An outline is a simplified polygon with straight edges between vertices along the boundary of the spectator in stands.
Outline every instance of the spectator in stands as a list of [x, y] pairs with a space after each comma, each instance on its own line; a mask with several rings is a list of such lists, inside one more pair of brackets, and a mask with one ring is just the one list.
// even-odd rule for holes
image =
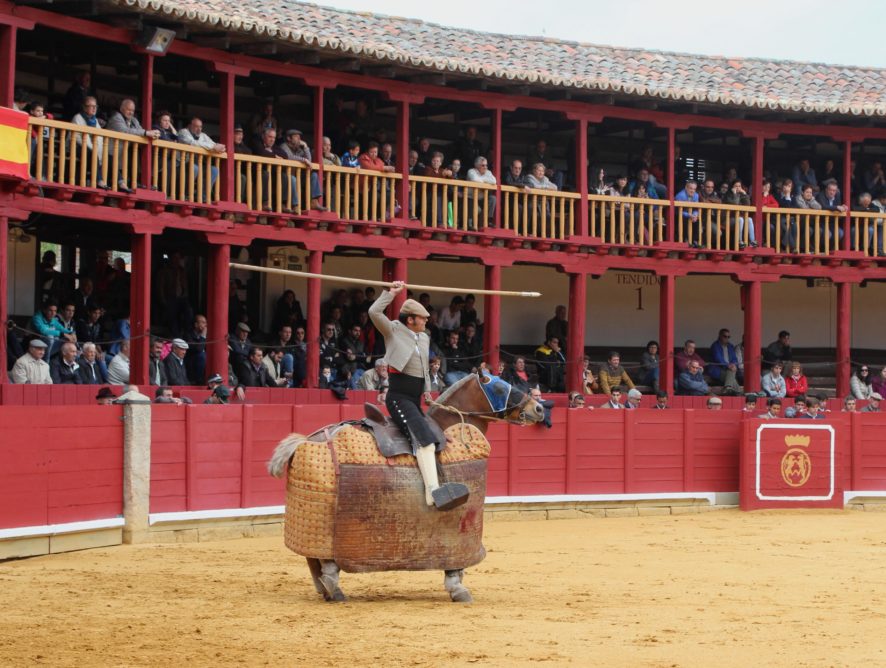
[[[526, 164], [533, 165], [532, 176], [539, 183], [544, 183], [549, 185], [532, 185], [533, 188], [537, 188], [557, 190], [562, 190], [564, 186], [564, 176], [563, 172], [553, 169], [553, 159], [548, 150], [547, 142], [543, 139], [539, 139], [534, 147], [529, 153]], [[537, 165], [541, 165], [541, 170], [536, 169]]]
[[452, 331], [458, 331], [461, 327], [461, 314], [464, 307], [464, 299], [457, 295], [451, 299], [450, 304], [447, 309], [443, 309], [438, 316], [438, 327], [445, 333]]
[[864, 179], [864, 185], [865, 189], [872, 193], [878, 192], [882, 190], [886, 189], [886, 176], [881, 161], [877, 160], [871, 164], [871, 168], [865, 172]]
[[435, 151], [432, 148], [430, 138], [424, 137], [419, 140], [417, 149], [418, 159], [418, 164], [423, 168], [430, 166], [433, 155]]
[[612, 187], [612, 182], [607, 178], [605, 169], [601, 168], [595, 170], [593, 176], [590, 180], [589, 187], [589, 192], [593, 194], [602, 195], [610, 195]]
[[635, 388], [631, 388], [627, 393], [627, 398], [625, 404], [625, 409], [635, 409], [640, 408], [641, 403], [642, 399], [642, 394], [639, 390]]
[[[310, 148], [302, 138], [301, 130], [290, 129], [286, 131], [285, 142], [279, 146], [279, 154], [285, 159], [302, 163], [309, 171], [312, 161], [312, 156]], [[323, 191], [316, 172], [310, 170], [311, 208], [317, 211], [324, 211], [328, 210], [322, 204]], [[291, 178], [291, 200], [294, 208], [299, 202], [299, 183], [301, 179], [296, 172]]]
[[233, 334], [229, 335], [228, 340], [228, 346], [230, 350], [230, 359], [232, 364], [235, 369], [246, 360], [253, 345], [249, 338], [252, 329], [246, 323], [240, 322], [237, 325]]
[[590, 366], [590, 358], [585, 355], [582, 360], [582, 392], [586, 395], [591, 395], [600, 392], [600, 386]]
[[357, 384], [357, 389], [381, 392], [387, 390], [389, 384], [388, 367], [386, 362], [383, 358], [379, 358], [374, 362], [374, 367], [363, 374]]
[[[148, 129], [142, 127], [135, 115], [135, 102], [128, 98], [122, 101], [118, 111], [112, 114], [108, 120], [107, 129], [112, 131], [154, 139], [160, 139], [160, 130]], [[122, 160], [120, 170], [117, 175], [118, 181], [118, 189], [123, 192], [130, 193], [134, 192], [131, 187], [127, 186], [126, 174], [122, 171]], [[132, 188], [137, 184], [131, 184]]]
[[563, 305], [558, 305], [555, 309], [554, 317], [547, 321], [545, 328], [545, 339], [556, 338], [561, 342], [561, 346], [565, 349], [568, 332], [567, 307]]
[[343, 167], [356, 168], [360, 167], [359, 157], [360, 153], [360, 143], [355, 140], [350, 140], [347, 145], [347, 151], [341, 156], [341, 164]]
[[305, 320], [300, 303], [298, 300], [294, 291], [290, 289], [286, 289], [276, 303], [274, 313], [272, 324], [272, 330], [279, 331], [284, 326], [296, 327], [305, 324]]
[[287, 387], [290, 379], [286, 377], [281, 363], [284, 355], [283, 349], [278, 347], [270, 347], [262, 359], [262, 363], [266, 369], [269, 378], [273, 383], [272, 387]]
[[804, 414], [798, 416], [799, 418], [806, 419], [825, 419], [825, 416], [820, 411], [820, 402], [818, 398], [814, 397], [807, 397], [807, 403], [806, 410]]
[[653, 387], [653, 391], [657, 393], [659, 389], [660, 367], [659, 343], [654, 340], [648, 342], [646, 348], [641, 357], [641, 372], [642, 374], [640, 384]]
[[150, 344], [149, 355], [149, 381], [150, 385], [165, 386], [167, 383], [165, 367], [163, 363], [162, 356], [164, 345], [162, 341], [158, 339], [152, 339]]
[[[466, 128], [463, 136], [455, 143], [454, 150], [454, 157], [458, 158], [463, 166], [476, 165], [477, 159], [484, 155], [483, 146], [477, 138], [477, 128], [472, 125]], [[459, 176], [465, 177], [463, 173]], [[467, 180], [471, 180], [469, 176]]]
[[660, 199], [658, 193], [647, 169], [643, 168], [638, 171], [635, 179], [630, 183], [629, 188], [632, 196], [636, 197], [638, 188], [642, 184], [646, 190], [646, 197], [650, 199]]
[[552, 411], [554, 407], [554, 402], [543, 398], [541, 391], [539, 387], [532, 387], [529, 393], [531, 398], [540, 404], [544, 410], [544, 418], [543, 423], [545, 427], [552, 428]]
[[446, 389], [447, 385], [446, 386], [444, 375], [441, 370], [441, 362], [440, 358], [434, 355], [429, 358], [429, 367], [430, 391], [433, 393], [441, 393]]
[[817, 192], [818, 188], [818, 181], [815, 172], [810, 166], [810, 162], [808, 158], [803, 158], [795, 165], [792, 176], [795, 186], [801, 189], [807, 185]]
[[[202, 148], [214, 155], [218, 155], [226, 152], [225, 145], [214, 141], [211, 137], [203, 132], [203, 123], [201, 119], [195, 116], [191, 120], [188, 126], [179, 132], [179, 141], [185, 144]], [[214, 186], [218, 176], [218, 168], [211, 165], [210, 170], [211, 179], [210, 188]], [[193, 167], [194, 178], [201, 178], [200, 168], [196, 163]], [[209, 202], [210, 196], [210, 192], [204, 192], [204, 200]]]
[[617, 410], [626, 408], [621, 404], [621, 398], [623, 394], [623, 388], [617, 385], [609, 389], [611, 390], [607, 393], [610, 399], [599, 408], [604, 409], [613, 409]]
[[119, 352], [112, 358], [108, 368], [108, 383], [114, 385], [124, 385], [129, 382], [130, 368], [130, 342], [127, 340], [121, 343]]
[[782, 406], [782, 401], [778, 398], [770, 398], [767, 402], [767, 412], [758, 416], [761, 419], [779, 419], [780, 417]]
[[868, 399], [869, 403], [859, 411], [863, 413], [877, 412], [881, 412], [880, 407], [880, 403], [882, 400], [882, 395], [874, 391]]
[[74, 82], [65, 93], [63, 100], [63, 111], [65, 119], [71, 119], [80, 112], [83, 107], [84, 102], [89, 98], [96, 99], [96, 93], [91, 84], [91, 73], [87, 71], [77, 73]]
[[794, 198], [794, 208], [809, 210], [821, 210], [821, 204], [815, 199], [813, 185], [805, 184], [800, 187], [800, 194]]
[[548, 337], [544, 344], [538, 347], [535, 352], [535, 358], [540, 386], [551, 392], [559, 393], [565, 391], [566, 358], [561, 349], [558, 337]]
[[503, 379], [519, 391], [526, 393], [530, 392], [530, 377], [526, 367], [525, 357], [519, 356], [514, 359], [513, 365], [502, 375]]
[[322, 157], [324, 165], [340, 167], [342, 163], [340, 158], [335, 154], [332, 148], [332, 140], [328, 137], [324, 136], [322, 139]]
[[613, 388], [618, 386], [630, 389], [634, 389], [634, 384], [627, 372], [620, 364], [620, 353], [616, 351], [611, 351], [608, 355], [606, 363], [602, 365], [597, 375], [601, 390], [605, 394], [610, 394]]
[[171, 387], [160, 386], [156, 389], [154, 403], [161, 404], [166, 404], [183, 405], [193, 403], [188, 399], [175, 396]]
[[520, 188], [523, 188], [527, 186], [527, 181], [526, 176], [523, 172], [523, 163], [519, 160], [513, 160], [510, 165], [508, 170], [503, 179], [503, 185]]
[[850, 380], [850, 388], [853, 396], [859, 400], [868, 400], [873, 390], [871, 385], [872, 379], [869, 366], [865, 364], [857, 368]]
[[763, 361], [768, 364], [771, 364], [778, 360], [784, 362], [792, 360], [792, 350], [790, 344], [790, 333], [785, 330], [781, 330], [778, 334], [778, 339], [767, 346], [763, 351]]
[[711, 364], [706, 367], [707, 372], [714, 382], [723, 385], [725, 395], [736, 395], [740, 393], [743, 380], [738, 368], [738, 361], [734, 346], [730, 342], [731, 332], [726, 328], [719, 330], [718, 339], [711, 344]]
[[188, 344], [187, 353], [185, 357], [185, 365], [191, 385], [202, 385], [205, 377], [206, 357], [206, 350], [208, 327], [207, 319], [203, 314], [195, 315], [193, 326], [186, 338]]
[[568, 398], [568, 408], [572, 409], [577, 408], [585, 408], [585, 399], [583, 395], [579, 392], [574, 391], [569, 393]]
[[356, 324], [352, 324], [345, 335], [340, 341], [340, 345], [345, 359], [343, 365], [347, 367], [351, 377], [351, 385], [350, 389], [357, 389], [357, 384], [366, 371], [367, 367], [368, 356], [362, 341], [362, 328]]
[[76, 308], [75, 315], [79, 319], [87, 318], [88, 305], [95, 301], [94, 294], [94, 284], [91, 278], [87, 277], [81, 277], [78, 288], [74, 292], [73, 300]]
[[251, 117], [248, 123], [248, 128], [252, 137], [253, 141], [260, 143], [264, 131], [271, 128], [275, 134], [279, 132], [279, 124], [274, 114], [274, 105], [272, 100], [265, 100], [262, 105], [261, 109]]
[[707, 399], [706, 406], [707, 410], [721, 410], [723, 405], [720, 397], [716, 396], [712, 396]]
[[230, 400], [231, 392], [227, 386], [223, 385], [218, 385], [211, 391], [210, 396], [202, 403], [207, 404], [228, 404]]
[[871, 385], [872, 387], [872, 392], [878, 393], [882, 395], [886, 392], [886, 365], [881, 370], [880, 374], [876, 377], [872, 379]]
[[174, 386], [185, 386], [190, 385], [184, 360], [189, 348], [189, 344], [182, 339], [178, 338], [172, 340], [172, 348], [163, 361], [166, 379], [165, 383]]
[[49, 365], [43, 359], [47, 349], [47, 344], [39, 338], [34, 338], [28, 345], [27, 352], [17, 359], [12, 369], [10, 377], [12, 382], [18, 384], [52, 384]]
[[112, 390], [108, 387], [101, 387], [95, 397], [97, 405], [112, 405], [117, 397]]
[[841, 195], [838, 188], [836, 181], [830, 180], [824, 184], [824, 188], [818, 194], [816, 198], [822, 209], [823, 210], [835, 213], [844, 213], [848, 211], [848, 207], [843, 204]]
[[[359, 165], [361, 170], [373, 172], [378, 172], [384, 174], [396, 172], [396, 167], [386, 164], [379, 156], [379, 144], [374, 141], [369, 141], [366, 151], [359, 156]], [[390, 187], [388, 183], [383, 183], [379, 178], [375, 184], [377, 206], [381, 207], [381, 191], [384, 187], [388, 198], [390, 194]], [[390, 215], [388, 211], [382, 212], [386, 217]]]
[[277, 384], [271, 378], [266, 367], [263, 363], [264, 354], [261, 348], [254, 346], [250, 348], [248, 356], [246, 360], [241, 362], [239, 368], [236, 370], [239, 383], [246, 387], [277, 387]]
[[466, 353], [460, 344], [460, 336], [458, 331], [450, 331], [447, 336], [446, 342], [442, 347], [442, 353], [446, 360], [447, 370], [444, 377], [446, 385], [449, 386], [454, 384], [471, 373], [474, 365], [471, 360], [467, 359]]
[[163, 311], [165, 323], [173, 337], [179, 337], [193, 321], [193, 312], [189, 299], [189, 279], [186, 267], [186, 259], [180, 250], [174, 250], [165, 260], [157, 272], [157, 295], [159, 303]]
[[[700, 210], [686, 207], [680, 207], [681, 219], [687, 234], [693, 240], [689, 245], [698, 248], [702, 246], [702, 227], [700, 223]], [[675, 197], [675, 201], [686, 202], [699, 202], [699, 196], [697, 189], [697, 181], [691, 180], [686, 182], [685, 186]]]
[[379, 157], [383, 164], [387, 167], [393, 168], [393, 171], [396, 172], [396, 159], [393, 152], [393, 148], [392, 144], [386, 142], [380, 144], [379, 151]]
[[424, 166], [419, 161], [419, 156], [417, 150], [411, 149], [408, 154], [408, 163], [407, 161], [408, 172], [410, 176], [419, 175], [423, 172]]
[[783, 365], [781, 361], [775, 361], [772, 366], [769, 372], [762, 377], [762, 390], [767, 396], [772, 397], [784, 398], [786, 395], [786, 382], [782, 375]]
[[669, 408], [668, 405], [669, 398], [667, 392], [663, 390], [658, 390], [656, 393], [656, 404], [651, 408], [659, 410], [664, 410]]
[[233, 149], [235, 154], [248, 155], [253, 155], [253, 150], [244, 142], [244, 130], [242, 124], [238, 123], [235, 123], [233, 133], [234, 144]]
[[801, 395], [805, 395], [808, 390], [808, 379], [803, 373], [801, 363], [794, 361], [791, 365], [791, 372], [789, 376], [785, 378], [786, 392], [786, 396], [792, 398]]
[[87, 342], [82, 344], [82, 352], [77, 362], [79, 367], [78, 374], [80, 378], [81, 384], [93, 384], [91, 385], [105, 384], [109, 382], [108, 377], [109, 370], [105, 367], [104, 363], [99, 359], [97, 347], [94, 342]]
[[[740, 249], [742, 249], [749, 245], [753, 248], [757, 247], [756, 237], [753, 218], [743, 212], [730, 214], [731, 222], [737, 223], [738, 244]], [[724, 204], [747, 207], [751, 205], [751, 200], [740, 179], [736, 179], [730, 183], [730, 188], [723, 200]]]
[[73, 330], [64, 327], [57, 317], [58, 305], [55, 301], [47, 301], [42, 308], [31, 318], [30, 325], [31, 330], [39, 334], [49, 346], [49, 357], [53, 356], [64, 341], [76, 342], [76, 336]]
[[[780, 229], [781, 245], [782, 252], [789, 252], [796, 248], [797, 235], [798, 225], [796, 217], [783, 212], [778, 217], [778, 224]], [[787, 178], [782, 181], [781, 188], [776, 198], [776, 202], [779, 208], [790, 209], [795, 208], [795, 200], [793, 192], [793, 182], [791, 178]], [[775, 230], [771, 229], [774, 239]]]
[[539, 161], [533, 164], [531, 173], [526, 178], [525, 189], [536, 189], [557, 191], [559, 188], [546, 174], [547, 170], [544, 164]]
[[69, 299], [60, 301], [60, 307], [57, 314], [57, 317], [63, 328], [74, 331], [75, 335], [75, 341], [78, 340], [76, 336], [76, 329], [75, 314], [76, 308], [74, 302]]
[[757, 405], [758, 395], [755, 393], [748, 393], [744, 395], [745, 403], [742, 412], [750, 414], [755, 413], [757, 409]]
[[683, 349], [675, 354], [675, 372], [678, 376], [683, 371], [687, 369], [690, 361], [696, 361], [703, 370], [705, 364], [704, 361], [696, 351], [696, 344], [694, 340], [686, 340]]
[[70, 342], [66, 342], [61, 345], [60, 355], [50, 363], [50, 374], [53, 384], [74, 384], [78, 385], [82, 383], [81, 379], [78, 372], [79, 366], [76, 361], [77, 355], [77, 348], [75, 344]]
[[788, 407], [785, 411], [785, 417], [790, 418], [797, 418], [802, 416], [806, 411], [807, 400], [805, 396], [799, 396], [794, 399], [794, 404], [792, 407]]
[[679, 373], [677, 380], [678, 388], [680, 394], [691, 396], [702, 396], [711, 394], [710, 389], [704, 378], [701, 365], [695, 359], [691, 359], [685, 369]]
[[717, 204], [721, 204], [721, 199], [715, 183], [713, 179], [706, 179], [703, 183], [699, 193], [699, 202]]
[[858, 412], [857, 409], [857, 399], [853, 396], [849, 395], [844, 398], [843, 403], [843, 407], [841, 412], [854, 413]]
[[[853, 250], [867, 250], [871, 255], [875, 254], [879, 257], [884, 257], [883, 239], [884, 223], [883, 218], [861, 218], [860, 224], [864, 230], [857, 242], [853, 234], [852, 246]], [[851, 208], [855, 212], [881, 214], [880, 208], [874, 205], [872, 195], [866, 191], [858, 195], [857, 204]], [[876, 230], [876, 249], [874, 238]]]
[[335, 325], [331, 322], [327, 322], [321, 329], [319, 350], [321, 367], [325, 365], [329, 366], [335, 378], [338, 369], [342, 363], [342, 359], [338, 344]]
[[[494, 186], [497, 182], [496, 178], [492, 172], [488, 169], [488, 160], [481, 155], [475, 158], [472, 168], [467, 171], [466, 177], [468, 181], [482, 183]], [[483, 203], [483, 192], [487, 192], [487, 198], [489, 203], [487, 211], [489, 224], [494, 224], [494, 219], [497, 202], [495, 190], [481, 192], [478, 197], [478, 202]], [[469, 200], [469, 211], [473, 212], [473, 200]], [[470, 195], [468, 190], [466, 196]]]
[[[178, 133], [174, 126], [170, 112], [163, 110], [156, 114], [156, 119], [151, 128], [157, 132], [157, 139], [172, 142], [178, 142]], [[236, 138], [236, 129], [235, 136]]]
[[49, 300], [54, 300], [58, 302], [62, 299], [65, 288], [62, 274], [56, 269], [57, 259], [55, 252], [48, 250], [43, 253], [38, 273], [38, 277], [40, 292], [40, 303], [44, 304]]
[[473, 373], [481, 365], [483, 356], [483, 342], [477, 334], [477, 328], [475, 323], [471, 322], [463, 325], [463, 334], [460, 338], [460, 345], [466, 358], [471, 364]]

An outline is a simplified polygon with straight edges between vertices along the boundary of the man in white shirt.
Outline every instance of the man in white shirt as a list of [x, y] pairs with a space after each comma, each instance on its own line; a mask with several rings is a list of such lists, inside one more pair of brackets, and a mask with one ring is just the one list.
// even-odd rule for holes
[[12, 382], [18, 384], [52, 384], [49, 365], [43, 359], [48, 345], [42, 339], [36, 338], [30, 342], [27, 352], [16, 361], [11, 372]]
[[128, 340], [121, 343], [119, 352], [112, 359], [108, 367], [108, 383], [114, 385], [124, 385], [129, 383], [130, 369], [130, 343]]
[[[208, 135], [203, 132], [203, 121], [197, 117], [193, 117], [188, 126], [180, 131], [178, 135], [180, 142], [193, 146], [202, 148], [212, 154], [220, 154], [226, 151], [225, 145], [216, 142]], [[211, 181], [210, 190], [214, 185], [218, 176], [218, 168], [212, 165], [211, 170]], [[195, 178], [200, 178], [200, 170], [198, 165], [194, 163], [194, 174]], [[208, 197], [209, 193], [204, 193], [204, 200], [208, 201]]]
[[[467, 175], [467, 181], [482, 183], [495, 186], [497, 182], [496, 178], [488, 168], [488, 161], [484, 156], [478, 156], [474, 162], [474, 167], [468, 170]], [[494, 190], [483, 190], [478, 193], [478, 203], [481, 209], [484, 199], [484, 192], [488, 192], [488, 198], [489, 206], [486, 212], [489, 222], [494, 225], [495, 213], [497, 201], [496, 195]], [[469, 198], [468, 207], [469, 212], [473, 212], [473, 193], [470, 189], [466, 189], [465, 196]]]

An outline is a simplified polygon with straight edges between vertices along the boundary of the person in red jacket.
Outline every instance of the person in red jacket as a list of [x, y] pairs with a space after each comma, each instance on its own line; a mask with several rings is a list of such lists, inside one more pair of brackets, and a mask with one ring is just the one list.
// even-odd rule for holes
[[791, 365], [791, 374], [785, 378], [786, 388], [786, 396], [792, 398], [806, 394], [808, 390], [808, 382], [807, 377], [803, 374], [801, 364], [794, 361]]

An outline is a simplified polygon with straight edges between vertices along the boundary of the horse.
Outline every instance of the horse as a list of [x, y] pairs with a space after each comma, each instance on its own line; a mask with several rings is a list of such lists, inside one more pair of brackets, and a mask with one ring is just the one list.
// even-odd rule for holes
[[481, 535], [486, 483], [486, 467], [490, 446], [485, 434], [491, 420], [523, 425], [538, 423], [545, 418], [541, 404], [495, 376], [470, 374], [446, 389], [425, 413], [446, 437], [446, 446], [436, 455], [441, 479], [465, 483], [471, 492], [467, 503], [450, 511], [442, 512], [426, 505], [423, 482], [409, 443], [389, 418], [385, 418], [376, 406], [366, 403], [366, 419], [326, 426], [309, 435], [291, 434], [279, 443], [267, 465], [269, 473], [278, 478], [287, 472], [287, 493], [284, 532], [286, 546], [306, 558], [316, 590], [327, 602], [347, 600], [339, 585], [339, 572], [371, 572], [395, 570], [444, 570], [444, 587], [453, 602], [472, 602], [472, 596], [463, 583], [464, 569], [480, 562], [485, 556]]

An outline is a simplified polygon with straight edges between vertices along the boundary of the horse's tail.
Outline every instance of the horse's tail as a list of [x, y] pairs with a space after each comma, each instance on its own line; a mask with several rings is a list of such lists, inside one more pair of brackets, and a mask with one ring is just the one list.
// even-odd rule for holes
[[285, 472], [291, 459], [300, 443], [304, 441], [306, 437], [303, 434], [293, 433], [280, 441], [267, 465], [267, 469], [270, 475], [274, 477], [281, 477]]

